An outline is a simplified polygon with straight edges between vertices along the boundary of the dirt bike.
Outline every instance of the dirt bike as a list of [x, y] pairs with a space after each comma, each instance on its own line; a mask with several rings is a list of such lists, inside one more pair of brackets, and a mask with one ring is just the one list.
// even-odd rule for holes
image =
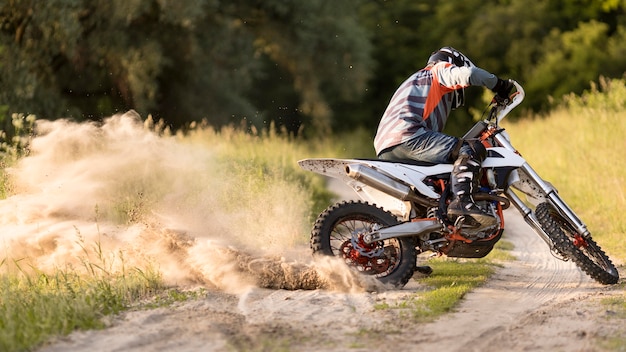
[[[470, 258], [481, 258], [489, 254], [502, 236], [505, 226], [503, 211], [513, 205], [529, 225], [546, 243], [557, 258], [572, 261], [590, 277], [603, 284], [614, 284], [618, 282], [619, 274], [612, 262], [594, 240], [586, 226], [560, 196], [551, 183], [542, 179], [512, 145], [506, 132], [498, 123], [524, 100], [525, 94], [521, 85], [513, 80], [515, 89], [508, 99], [494, 99], [490, 105], [488, 116], [477, 123], [462, 137], [466, 140], [479, 139], [487, 150], [487, 156], [482, 165], [479, 190], [473, 196], [475, 203], [484, 211], [495, 216], [497, 224], [486, 227], [473, 225], [462, 216], [452, 220], [447, 217], [447, 205], [451, 198], [450, 182], [453, 164], [433, 164], [410, 161], [403, 162], [366, 159], [305, 159], [298, 162], [303, 169], [341, 180], [355, 191], [361, 200], [342, 201], [330, 206], [319, 215], [312, 230], [310, 244], [313, 253], [341, 257], [350, 266], [387, 284], [402, 288], [415, 273], [417, 255], [423, 252], [430, 252], [449, 257]], [[525, 194], [527, 202], [520, 199]]]

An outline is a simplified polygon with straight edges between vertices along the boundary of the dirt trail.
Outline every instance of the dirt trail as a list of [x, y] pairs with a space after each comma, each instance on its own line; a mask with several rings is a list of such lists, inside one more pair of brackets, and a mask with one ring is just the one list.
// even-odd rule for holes
[[300, 290], [294, 291], [251, 288], [239, 296], [210, 290], [204, 298], [175, 307], [129, 312], [114, 320], [111, 327], [100, 331], [77, 332], [44, 348], [40, 352], [71, 351], [145, 351], [149, 350], [190, 351], [267, 351], [278, 350], [301, 351], [396, 351], [400, 350], [479, 351], [599, 351], [598, 342], [602, 336], [626, 330], [619, 319], [606, 320], [612, 315], [598, 302], [599, 298], [624, 293], [622, 289], [598, 285], [580, 272], [572, 263], [560, 261], [551, 256], [543, 242], [534, 234], [517, 213], [507, 211], [508, 225], [506, 239], [514, 243], [517, 261], [506, 263], [489, 283], [467, 295], [456, 311], [432, 323], [416, 324], [398, 309], [376, 310], [374, 305], [383, 301], [392, 304], [401, 301], [420, 289], [418, 280], [413, 280], [402, 290], [373, 293], [342, 293], [323, 290]]
[[[506, 238], [514, 243], [517, 261], [507, 262], [485, 286], [468, 295], [456, 311], [430, 324], [419, 324], [410, 319], [410, 313], [396, 307], [422, 288], [417, 278], [401, 290], [372, 292], [373, 283], [326, 258], [313, 262], [306, 244], [307, 235], [301, 232], [310, 206], [302, 201], [304, 190], [297, 185], [275, 182], [259, 187], [249, 183], [250, 175], [219, 164], [214, 143], [184, 141], [152, 132], [134, 111], [106, 118], [102, 124], [88, 123], [79, 124], [63, 120], [37, 122], [37, 136], [30, 142], [30, 154], [9, 170], [13, 196], [0, 201], [1, 250], [15, 258], [27, 258], [30, 266], [53, 273], [56, 268], [83, 268], [84, 263], [99, 265], [110, 272], [153, 263], [163, 275], [165, 284], [181, 286], [194, 283], [210, 288], [205, 297], [174, 306], [145, 311], [130, 311], [111, 319], [108, 329], [74, 333], [42, 348], [41, 352], [66, 351], [392, 351], [404, 350], [561, 351], [598, 350], [595, 338], [626, 331], [622, 320], [611, 316], [598, 302], [600, 297], [624, 293], [623, 285], [607, 288], [592, 282], [570, 263], [563, 263], [552, 257], [544, 245], [515, 212], [507, 212]], [[346, 199], [354, 195], [332, 184], [332, 189]], [[386, 303], [395, 309], [375, 309], [378, 303]], [[263, 289], [258, 287], [282, 287], [294, 290]]]
[[467, 296], [456, 312], [420, 329], [421, 336], [412, 340], [419, 349], [439, 348], [446, 351], [558, 351], [563, 350], [571, 351], [594, 350], [596, 343], [591, 337], [598, 336], [604, 313], [601, 307], [593, 304], [593, 298], [616, 291], [597, 284], [577, 269], [573, 263], [560, 261], [551, 256], [545, 244], [525, 223], [517, 213], [508, 210], [506, 215], [508, 222], [506, 239], [515, 244], [514, 254], [519, 260], [507, 264], [488, 284]]

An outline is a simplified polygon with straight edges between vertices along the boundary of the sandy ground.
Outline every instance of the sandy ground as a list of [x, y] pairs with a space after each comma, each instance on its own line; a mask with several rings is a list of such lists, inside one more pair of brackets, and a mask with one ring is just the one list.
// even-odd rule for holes
[[508, 228], [505, 238], [515, 245], [513, 253], [519, 260], [506, 263], [486, 285], [467, 295], [455, 311], [431, 323], [415, 323], [403, 309], [375, 309], [376, 304], [384, 302], [393, 305], [404, 301], [420, 288], [419, 277], [415, 277], [404, 289], [384, 292], [350, 293], [321, 290], [276, 290], [251, 288], [240, 294], [229, 294], [217, 291], [208, 291], [205, 297], [176, 306], [145, 311], [130, 311], [114, 319], [109, 328], [98, 331], [76, 332], [43, 348], [39, 352], [82, 351], [398, 351], [603, 351], [602, 342], [606, 336], [625, 335], [626, 322], [600, 302], [603, 298], [624, 294], [623, 284], [609, 287], [595, 283], [576, 268], [573, 263], [559, 261], [550, 254], [546, 246], [515, 212], [507, 211]]

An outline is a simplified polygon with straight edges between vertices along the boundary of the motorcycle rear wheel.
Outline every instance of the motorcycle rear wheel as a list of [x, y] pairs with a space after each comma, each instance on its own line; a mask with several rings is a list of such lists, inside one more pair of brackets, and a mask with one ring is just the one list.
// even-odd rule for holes
[[362, 241], [362, 236], [366, 233], [371, 232], [376, 224], [382, 227], [393, 225], [399, 222], [394, 215], [374, 205], [358, 201], [344, 201], [330, 206], [319, 215], [312, 230], [310, 246], [314, 254], [328, 255], [343, 258], [347, 265], [366, 275], [372, 275], [385, 284], [400, 288], [404, 286], [414, 274], [416, 263], [417, 253], [414, 240], [410, 238], [394, 238], [374, 243], [369, 245]]
[[592, 278], [598, 282], [606, 285], [618, 283], [619, 277], [619, 273], [611, 261], [602, 249], [590, 238], [584, 238], [571, 228], [567, 223], [549, 203], [541, 203], [536, 208], [535, 213], [539, 222], [544, 230], [551, 239], [554, 245], [559, 252], [566, 257], [572, 259], [579, 268]]

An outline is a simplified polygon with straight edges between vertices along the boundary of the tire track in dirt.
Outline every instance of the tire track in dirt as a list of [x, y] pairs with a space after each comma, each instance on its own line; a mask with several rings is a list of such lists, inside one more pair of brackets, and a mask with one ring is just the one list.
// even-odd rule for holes
[[[512, 210], [505, 212], [507, 227], [504, 239], [514, 243], [515, 249], [511, 252], [517, 257], [516, 261], [506, 263], [487, 284], [467, 295], [456, 311], [420, 328], [418, 336], [413, 341], [413, 346], [423, 350], [434, 348], [444, 351], [486, 351], [559, 350], [594, 350], [595, 341], [588, 339], [596, 328], [592, 319], [586, 320], [576, 302], [607, 289], [586, 276], [571, 262], [564, 262], [552, 256], [547, 246], [524, 221], [520, 215]], [[560, 324], [546, 325], [548, 319], [558, 320]]]

